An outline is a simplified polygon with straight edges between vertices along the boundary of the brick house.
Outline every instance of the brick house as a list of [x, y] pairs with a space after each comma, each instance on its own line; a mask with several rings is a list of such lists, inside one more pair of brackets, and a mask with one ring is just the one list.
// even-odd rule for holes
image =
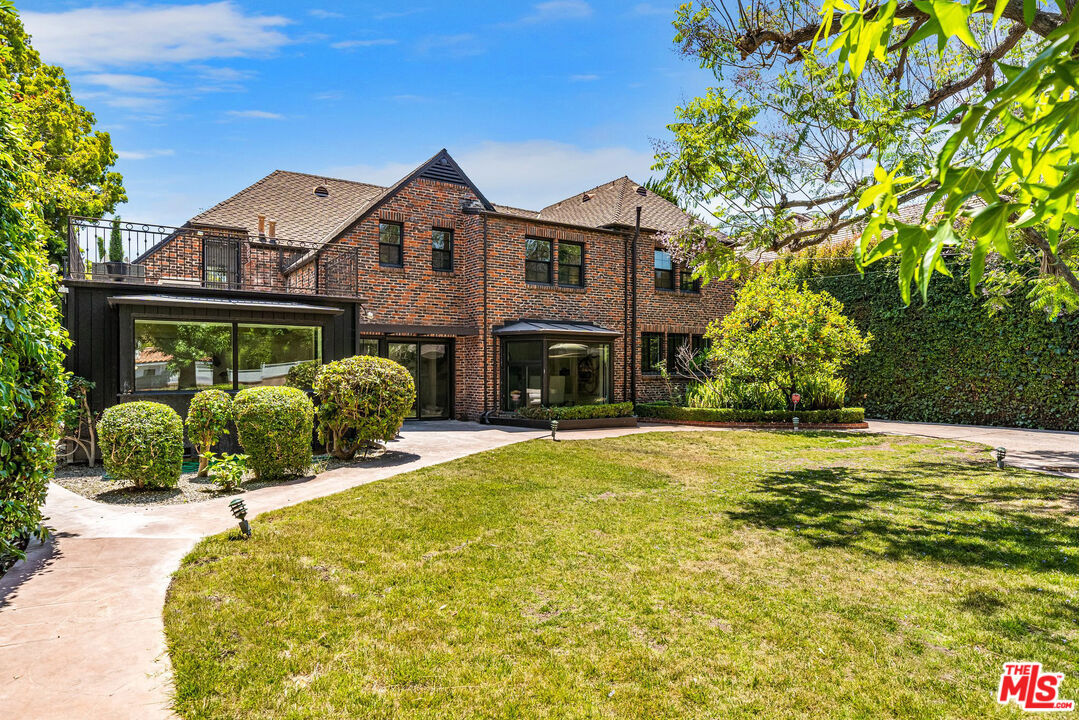
[[[683, 344], [698, 345], [708, 323], [732, 308], [732, 287], [724, 282], [700, 287], [657, 246], [657, 234], [682, 229], [691, 219], [678, 208], [624, 176], [537, 211], [492, 204], [444, 149], [390, 187], [282, 171], [274, 172], [176, 228], [72, 218], [65, 312], [75, 346], [69, 357], [70, 370], [97, 383], [92, 399], [97, 408], [132, 398], [163, 400], [183, 410], [193, 392], [210, 386], [228, 389], [283, 382], [289, 367], [314, 358], [325, 362], [359, 353], [390, 357], [409, 368], [417, 382], [417, 418], [477, 418], [490, 411], [512, 411], [526, 405], [569, 405], [659, 398], [665, 390], [655, 368]], [[107, 262], [100, 250], [102, 237], [119, 236], [125, 246], [125, 262]]]

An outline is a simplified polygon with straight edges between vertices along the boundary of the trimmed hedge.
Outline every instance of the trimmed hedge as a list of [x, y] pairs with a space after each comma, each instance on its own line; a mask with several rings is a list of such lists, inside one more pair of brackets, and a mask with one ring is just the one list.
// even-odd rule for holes
[[199, 456], [198, 477], [208, 477], [208, 454], [221, 435], [228, 434], [228, 424], [232, 416], [232, 399], [226, 392], [214, 389], [197, 392], [190, 401], [187, 418], [185, 423], [189, 439]]
[[320, 439], [328, 444], [330, 452], [338, 459], [351, 460], [358, 449], [367, 443], [393, 440], [416, 400], [415, 384], [411, 374], [405, 367], [389, 359], [371, 356], [353, 356], [325, 365], [314, 379], [314, 390], [319, 400], [318, 418]]
[[845, 371], [852, 402], [864, 406], [869, 416], [898, 420], [1079, 430], [1079, 315], [1062, 316], [1051, 322], [1042, 311], [1032, 310], [1022, 292], [1015, 293], [1011, 306], [990, 317], [984, 299], [970, 295], [965, 264], [949, 262], [954, 279], [934, 273], [926, 306], [916, 299], [909, 308], [902, 308], [894, 266], [882, 265], [884, 270], [873, 268], [862, 277], [852, 270], [841, 275], [809, 278], [812, 288], [827, 291], [844, 303], [846, 313], [875, 338], [870, 354], [853, 360]]
[[180, 476], [184, 450], [183, 441], [183, 424], [179, 415], [171, 408], [161, 403], [145, 401], [117, 404], [105, 410], [97, 425], [98, 435], [105, 469], [114, 478], [134, 481], [136, 488], [168, 488], [177, 486]]
[[288, 370], [285, 383], [288, 386], [303, 390], [312, 390], [315, 379], [322, 366], [321, 360], [311, 360], [299, 363]]
[[865, 418], [865, 410], [861, 408], [849, 408], [826, 410], [796, 411], [780, 410], [748, 410], [724, 408], [720, 409], [679, 407], [663, 403], [645, 403], [637, 405], [636, 409], [638, 417], [663, 419], [679, 421], [706, 422], [786, 423], [791, 423], [794, 417], [798, 417], [801, 423], [838, 424], [861, 423]]
[[259, 480], [276, 479], [306, 473], [312, 462], [311, 445], [315, 410], [310, 398], [301, 390], [289, 387], [255, 387], [239, 391], [233, 402], [233, 415], [239, 441], [248, 457], [248, 463]]
[[634, 408], [631, 402], [589, 405], [544, 407], [531, 407], [519, 409], [518, 414], [522, 417], [533, 419], [563, 420], [580, 419], [630, 417], [634, 415]]

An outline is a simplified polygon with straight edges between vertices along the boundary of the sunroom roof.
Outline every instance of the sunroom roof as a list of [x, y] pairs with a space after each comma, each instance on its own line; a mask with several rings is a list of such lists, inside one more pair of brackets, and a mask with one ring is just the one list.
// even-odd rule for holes
[[520, 320], [495, 329], [492, 334], [503, 336], [510, 335], [548, 335], [589, 336], [599, 338], [613, 338], [623, 335], [620, 331], [610, 329], [590, 323], [534, 320]]
[[124, 305], [142, 305], [191, 308], [222, 308], [236, 310], [332, 314], [337, 315], [343, 312], [343, 308], [291, 302], [281, 302], [233, 298], [219, 298], [161, 295], [119, 295], [108, 298], [109, 306]]

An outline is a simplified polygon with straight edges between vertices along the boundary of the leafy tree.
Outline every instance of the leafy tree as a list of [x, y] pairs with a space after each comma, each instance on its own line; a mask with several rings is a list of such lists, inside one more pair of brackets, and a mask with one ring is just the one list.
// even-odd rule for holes
[[957, 247], [970, 255], [971, 290], [1002, 257], [1040, 275], [1032, 300], [1052, 313], [1079, 306], [1076, 193], [1079, 188], [1079, 113], [1073, 79], [1079, 67], [1074, 55], [1079, 29], [1073, 2], [1058, 0], [1054, 7], [1031, 0], [989, 0], [967, 3], [951, 0], [822, 1], [752, 0], [733, 14], [720, 3], [701, 0], [681, 6], [674, 22], [681, 51], [714, 72], [719, 84], [677, 110], [672, 142], [660, 146], [656, 161], [677, 193], [715, 216], [716, 229], [697, 225], [671, 242], [706, 277], [734, 277], [746, 270], [748, 249], [801, 250], [848, 230], [862, 237], [854, 252], [861, 266], [895, 254], [901, 258], [900, 289], [907, 302], [914, 282], [925, 297], [932, 272], [946, 272], [944, 249]]
[[784, 391], [786, 400], [795, 392], [805, 393], [807, 383], [818, 383], [836, 378], [845, 362], [868, 351], [872, 336], [862, 334], [854, 323], [844, 315], [842, 304], [827, 292], [811, 292], [800, 284], [784, 266], [778, 265], [748, 281], [737, 294], [735, 309], [721, 320], [710, 324], [707, 336], [713, 340], [713, 357], [723, 375], [741, 378], [757, 383], [773, 383]]
[[223, 434], [228, 434], [228, 425], [232, 417], [232, 399], [226, 392], [216, 389], [208, 389], [195, 394], [189, 403], [188, 414], [185, 424], [189, 440], [194, 447], [199, 457], [198, 477], [207, 477], [210, 457], [213, 446]]
[[[0, 394], [0, 567], [21, 554], [21, 539], [32, 533], [43, 536], [41, 509], [53, 467], [61, 417], [66, 405], [66, 374], [63, 368], [64, 352], [69, 342], [60, 322], [55, 271], [49, 267], [43, 240], [45, 232], [39, 206], [32, 200], [41, 179], [32, 169], [29, 146], [23, 136], [9, 82], [0, 75], [0, 279]], [[15, 13], [10, 3], [0, 3], [0, 14], [7, 22]], [[11, 61], [12, 49], [0, 47], [0, 64], [6, 65]]]
[[127, 200], [121, 174], [111, 170], [117, 159], [108, 133], [94, 130], [95, 116], [75, 101], [63, 69], [59, 66], [43, 64], [12, 5], [5, 0], [0, 6], [0, 44], [7, 49], [7, 58], [0, 68], [0, 76], [7, 84], [7, 93], [14, 99], [13, 112], [32, 150], [27, 162], [33, 166], [39, 179], [31, 191], [33, 200], [40, 205], [47, 225], [49, 254], [56, 261], [66, 256], [66, 219], [68, 215], [100, 216], [113, 212], [117, 205]]

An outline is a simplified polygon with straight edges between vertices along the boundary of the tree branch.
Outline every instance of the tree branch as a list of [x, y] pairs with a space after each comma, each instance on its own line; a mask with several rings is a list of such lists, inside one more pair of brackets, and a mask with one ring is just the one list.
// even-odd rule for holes
[[1003, 42], [991, 51], [983, 54], [974, 72], [965, 79], [936, 88], [931, 92], [927, 100], [918, 104], [911, 104], [906, 107], [910, 110], [921, 108], [935, 108], [945, 100], [974, 85], [993, 71], [994, 64], [1015, 47], [1028, 29], [1020, 24], [1014, 24]]
[[1077, 295], [1079, 293], [1079, 279], [1068, 265], [1054, 252], [1045, 237], [1031, 228], [1024, 228], [1024, 237], [1041, 251], [1050, 264], [1055, 267], [1061, 276]]

